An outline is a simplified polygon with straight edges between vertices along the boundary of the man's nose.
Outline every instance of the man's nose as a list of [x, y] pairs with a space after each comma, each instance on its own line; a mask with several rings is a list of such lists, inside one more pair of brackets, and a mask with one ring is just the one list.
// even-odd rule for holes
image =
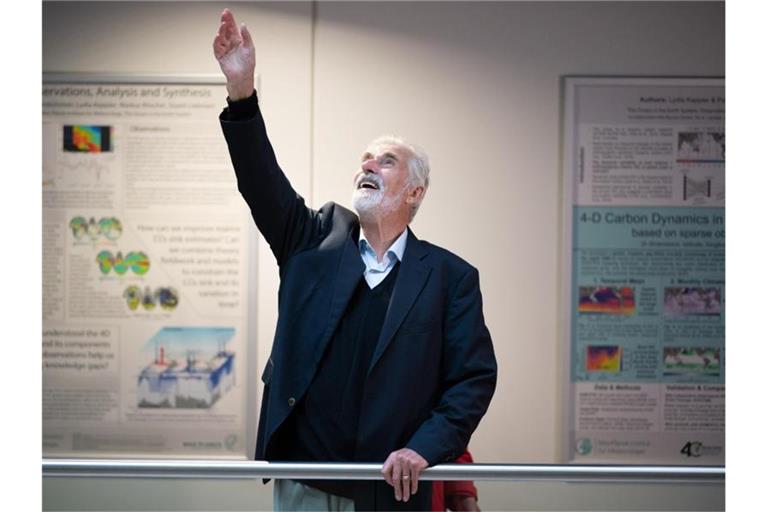
[[363, 161], [361, 165], [361, 169], [367, 173], [376, 173], [379, 169], [379, 165], [376, 159], [371, 158]]

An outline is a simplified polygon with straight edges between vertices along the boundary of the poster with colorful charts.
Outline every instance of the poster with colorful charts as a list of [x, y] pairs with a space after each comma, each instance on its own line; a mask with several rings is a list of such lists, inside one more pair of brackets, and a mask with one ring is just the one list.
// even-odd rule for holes
[[43, 384], [43, 456], [144, 458], [191, 457], [246, 459], [252, 447], [256, 405], [248, 394], [248, 381], [257, 362], [247, 340], [255, 338], [255, 291], [249, 285], [255, 267], [256, 237], [247, 208], [239, 194], [218, 119], [228, 93], [219, 77], [46, 74], [43, 85], [43, 325], [42, 348]]
[[563, 347], [566, 360], [564, 447], [567, 462], [583, 463], [722, 465], [725, 460], [725, 327], [726, 305], [725, 266], [725, 101], [724, 79], [696, 78], [646, 78], [566, 77], [563, 81], [564, 92], [563, 163], [564, 168]]

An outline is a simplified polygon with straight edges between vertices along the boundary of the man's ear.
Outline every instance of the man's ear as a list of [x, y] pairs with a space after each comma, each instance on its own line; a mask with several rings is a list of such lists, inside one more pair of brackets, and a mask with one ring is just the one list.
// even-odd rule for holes
[[422, 186], [416, 186], [409, 191], [406, 200], [407, 204], [417, 204], [421, 202], [425, 193], [425, 188]]

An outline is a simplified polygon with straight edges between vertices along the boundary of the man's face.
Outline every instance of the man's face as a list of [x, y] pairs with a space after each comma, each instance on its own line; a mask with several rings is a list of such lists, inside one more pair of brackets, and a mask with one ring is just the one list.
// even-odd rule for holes
[[409, 172], [407, 164], [410, 153], [406, 148], [393, 145], [383, 144], [369, 147], [362, 155], [360, 168], [354, 177], [353, 204], [358, 213], [379, 216], [401, 210], [407, 212], [410, 208], [406, 201], [409, 182]]

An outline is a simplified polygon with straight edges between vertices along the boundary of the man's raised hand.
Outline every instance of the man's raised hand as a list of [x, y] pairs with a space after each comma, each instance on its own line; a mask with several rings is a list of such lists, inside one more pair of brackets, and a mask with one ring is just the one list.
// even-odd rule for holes
[[230, 100], [236, 101], [250, 97], [254, 89], [255, 58], [253, 41], [247, 27], [243, 23], [239, 28], [230, 9], [224, 9], [221, 15], [221, 22], [213, 43], [214, 54], [227, 80], [227, 89]]

